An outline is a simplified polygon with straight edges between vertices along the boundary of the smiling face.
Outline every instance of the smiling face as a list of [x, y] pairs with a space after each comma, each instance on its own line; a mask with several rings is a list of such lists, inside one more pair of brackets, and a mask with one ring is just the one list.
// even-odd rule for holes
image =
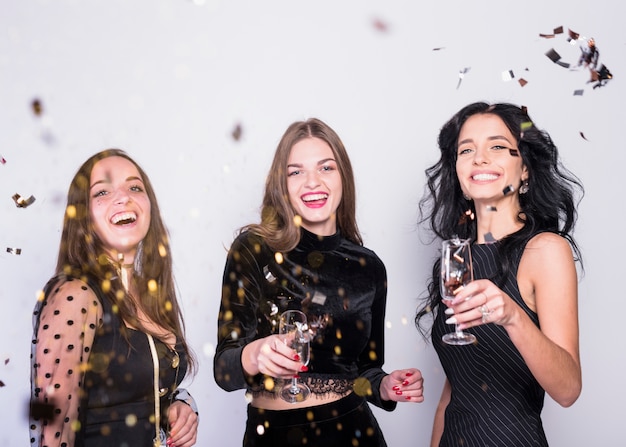
[[151, 205], [142, 179], [137, 168], [131, 161], [119, 156], [112, 156], [98, 161], [92, 169], [90, 181], [90, 196], [89, 203], [90, 215], [96, 234], [102, 242], [105, 249], [112, 258], [118, 260], [118, 254], [123, 254], [123, 262], [127, 264], [133, 262], [137, 247], [147, 234], [150, 224]]
[[509, 194], [505, 196], [503, 192], [507, 186], [512, 185], [517, 191], [522, 181], [528, 178], [527, 168], [523, 165], [516, 139], [500, 117], [494, 114], [474, 114], [466, 120], [459, 133], [456, 167], [457, 174], [463, 193], [475, 201], [481, 201], [494, 203], [505, 197], [517, 197], [517, 194]]
[[325, 236], [335, 234], [337, 230], [336, 219], [336, 212], [342, 198], [342, 181], [332, 149], [325, 141], [317, 138], [305, 138], [294, 145], [290, 152], [287, 167], [287, 185], [290, 203], [296, 214], [302, 218], [302, 226], [309, 231], [318, 235]]

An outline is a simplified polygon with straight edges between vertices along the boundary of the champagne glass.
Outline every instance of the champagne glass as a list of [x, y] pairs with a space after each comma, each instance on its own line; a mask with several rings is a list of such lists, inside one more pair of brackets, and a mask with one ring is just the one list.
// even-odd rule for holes
[[[307, 365], [310, 357], [310, 338], [306, 316], [303, 312], [296, 310], [289, 310], [282, 313], [280, 317], [279, 330], [284, 342], [290, 347], [299, 355], [301, 364]], [[301, 381], [297, 373], [295, 373], [291, 380], [286, 383], [280, 393], [282, 399], [290, 403], [301, 402], [308, 398], [311, 392], [308, 386]]]
[[[469, 239], [462, 240], [457, 237], [442, 242], [440, 292], [443, 299], [449, 301], [453, 300], [457, 291], [473, 280], [473, 274], [470, 243]], [[458, 325], [456, 325], [455, 332], [446, 334], [441, 338], [445, 343], [453, 345], [466, 345], [477, 341], [475, 336], [458, 329]]]

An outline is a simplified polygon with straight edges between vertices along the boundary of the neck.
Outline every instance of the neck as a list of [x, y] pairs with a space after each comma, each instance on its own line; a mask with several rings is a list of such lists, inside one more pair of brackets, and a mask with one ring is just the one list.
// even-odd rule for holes
[[518, 219], [518, 215], [520, 211], [518, 206], [501, 202], [496, 205], [491, 205], [481, 202], [475, 203], [477, 227], [477, 243], [493, 242], [495, 240], [499, 240], [519, 230], [523, 225]]

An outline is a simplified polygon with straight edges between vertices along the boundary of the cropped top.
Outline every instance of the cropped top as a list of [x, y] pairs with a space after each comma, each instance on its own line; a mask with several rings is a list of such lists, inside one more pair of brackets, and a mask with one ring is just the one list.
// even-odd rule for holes
[[241, 233], [234, 241], [229, 251], [224, 271], [222, 295], [218, 324], [218, 342], [214, 363], [214, 373], [217, 384], [225, 390], [247, 389], [251, 393], [264, 392], [264, 375], [249, 376], [244, 372], [241, 361], [242, 349], [250, 342], [277, 332], [280, 314], [286, 310], [301, 310], [307, 315], [312, 334], [310, 360], [307, 373], [300, 374], [312, 387], [312, 391], [317, 393], [332, 392], [343, 394], [353, 390], [365, 396], [371, 403], [387, 410], [395, 409], [395, 402], [381, 401], [379, 389], [381, 380], [386, 374], [382, 368], [384, 361], [384, 322], [387, 288], [385, 266], [373, 251], [349, 241], [339, 233], [326, 237], [321, 237], [301, 228], [301, 239], [296, 248], [287, 253], [278, 253], [271, 250], [262, 238], [249, 231]]

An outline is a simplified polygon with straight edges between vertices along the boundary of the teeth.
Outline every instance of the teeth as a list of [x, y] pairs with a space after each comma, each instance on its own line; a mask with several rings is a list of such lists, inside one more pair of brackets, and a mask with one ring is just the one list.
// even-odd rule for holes
[[323, 200], [328, 198], [328, 194], [312, 194], [303, 198], [303, 200], [307, 202], [310, 201]]
[[482, 181], [490, 180], [494, 180], [498, 178], [498, 176], [493, 174], [478, 174], [474, 176], [473, 175], [473, 180]]
[[112, 217], [111, 221], [113, 224], [128, 223], [136, 221], [136, 217], [135, 213], [129, 212], [117, 214], [116, 215]]

